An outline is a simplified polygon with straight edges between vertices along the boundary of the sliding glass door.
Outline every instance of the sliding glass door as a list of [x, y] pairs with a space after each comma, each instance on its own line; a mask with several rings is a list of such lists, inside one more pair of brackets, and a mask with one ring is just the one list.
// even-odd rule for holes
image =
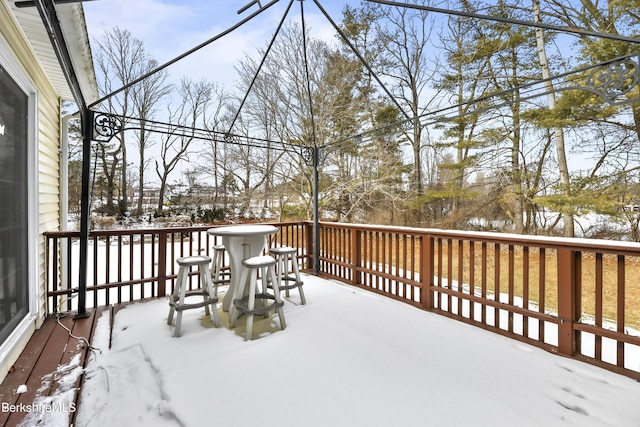
[[28, 256], [28, 178], [27, 171], [28, 157], [28, 97], [0, 64], [0, 345], [7, 338], [29, 311]]

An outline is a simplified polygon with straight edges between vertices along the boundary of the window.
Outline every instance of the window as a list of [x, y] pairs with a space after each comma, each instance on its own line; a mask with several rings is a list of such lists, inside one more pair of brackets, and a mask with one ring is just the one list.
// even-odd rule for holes
[[29, 307], [28, 234], [28, 118], [28, 97], [0, 64], [0, 344], [5, 341], [14, 329], [28, 313]]

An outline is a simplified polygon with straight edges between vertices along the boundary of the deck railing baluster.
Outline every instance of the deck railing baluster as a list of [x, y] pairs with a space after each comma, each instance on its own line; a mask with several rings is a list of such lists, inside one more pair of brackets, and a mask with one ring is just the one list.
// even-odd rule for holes
[[[129, 263], [128, 280], [132, 281], [132, 280], [136, 279], [134, 273], [135, 261], [134, 263], [135, 243], [135, 238], [132, 232], [129, 236]], [[133, 286], [128, 286], [129, 296], [129, 300], [134, 300]]]
[[167, 231], [161, 231], [158, 236], [158, 276], [158, 296], [163, 297], [168, 294], [166, 289], [167, 279]]
[[[539, 281], [538, 286], [539, 296], [538, 301], [539, 309], [539, 313], [546, 313], [546, 252], [545, 248], [539, 248]], [[538, 341], [542, 343], [546, 343], [545, 334], [546, 329], [545, 322], [541, 317], [538, 323], [539, 323], [539, 336]]]
[[443, 275], [443, 250], [442, 243], [444, 239], [438, 237], [437, 241], [438, 251], [438, 259], [437, 264], [438, 268], [436, 276], [437, 278], [437, 284], [438, 290], [436, 296], [436, 306], [438, 309], [442, 309], [442, 300], [444, 296], [442, 292], [443, 285], [442, 281]]
[[[464, 242], [461, 238], [458, 242], [457, 273], [458, 293], [462, 294], [464, 292], [463, 283], [464, 285], [463, 270], [463, 259], [464, 251], [463, 246]], [[458, 315], [463, 315], [463, 304], [464, 300], [461, 295], [458, 299], [458, 305], [457, 309], [458, 311]]]
[[494, 305], [494, 326], [498, 329], [500, 329], [501, 321], [501, 298], [500, 300], [501, 292], [501, 245], [497, 243], [494, 246], [494, 290], [493, 292], [494, 296], [494, 300], [497, 304]]
[[[118, 267], [117, 278], [118, 282], [122, 282], [122, 266], [123, 268], [122, 259], [123, 240], [122, 235], [118, 235], [117, 262], [117, 269]], [[121, 287], [117, 287], [116, 293], [117, 295], [117, 302], [120, 303], [122, 302], [122, 291]]]
[[[601, 328], [603, 325], [603, 254], [599, 252], [595, 256], [595, 318], [594, 320], [595, 326]], [[595, 355], [596, 359], [601, 360], [602, 358], [602, 336], [596, 335], [595, 338]]]
[[447, 270], [446, 268], [447, 276], [447, 288], [450, 292], [447, 293], [447, 306], [446, 310], [450, 313], [453, 313], [452, 305], [453, 303], [453, 294], [452, 296], [453, 286], [452, 282], [453, 278], [453, 268], [452, 264], [453, 260], [453, 248], [452, 239], [446, 239], [447, 255]]
[[[104, 283], [110, 283], [110, 259], [111, 251], [110, 244], [111, 236], [107, 235], [105, 238], [105, 242], [106, 246], [105, 251], [105, 259], [103, 263], [105, 270], [105, 276]], [[110, 293], [108, 289], [105, 293], [105, 305], [110, 305]]]
[[[469, 273], [468, 271], [469, 278], [469, 295], [475, 296], [476, 292], [475, 273], [475, 242], [469, 240]], [[476, 305], [475, 301], [470, 303], [469, 317], [472, 321], [475, 320], [475, 309]]]
[[[522, 284], [522, 305], [525, 310], [529, 310], [529, 297], [530, 293], [529, 286], [530, 271], [529, 258], [529, 247], [524, 245], [522, 257], [523, 258], [522, 273], [523, 277]], [[529, 338], [529, 316], [525, 314], [523, 317], [523, 323], [522, 336]]]
[[[514, 245], [508, 245], [508, 304], [512, 306], [514, 305], [515, 295], [515, 249]], [[514, 329], [514, 312], [509, 310], [508, 315], [508, 323], [507, 327], [508, 331], [513, 333]]]
[[[96, 235], [93, 239], [93, 277], [93, 281], [92, 285], [94, 286], [99, 283], [98, 276], [98, 265], [100, 264], [98, 261], [98, 236]], [[98, 307], [98, 293], [94, 291], [93, 294], [93, 305]]]
[[[617, 260], [617, 305], [616, 330], [620, 333], [625, 333], [625, 324], [626, 326], [625, 317], [625, 284], [626, 280], [625, 257], [624, 255], [618, 255]], [[624, 367], [624, 361], [625, 349], [624, 342], [618, 340], [617, 345], [617, 367]]]
[[[487, 242], [482, 241], [481, 246], [482, 259], [481, 268], [481, 277], [482, 275], [481, 282], [482, 282], [481, 299], [483, 301], [487, 301], [487, 292], [488, 256]], [[481, 323], [486, 325], [487, 321], [487, 314], [488, 306], [482, 302], [482, 309]]]

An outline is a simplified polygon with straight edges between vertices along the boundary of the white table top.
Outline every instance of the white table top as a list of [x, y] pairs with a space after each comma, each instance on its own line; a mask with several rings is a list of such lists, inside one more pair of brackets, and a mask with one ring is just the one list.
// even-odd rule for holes
[[241, 225], [235, 225], [216, 227], [207, 230], [207, 233], [211, 235], [226, 236], [254, 236], [274, 234], [278, 231], [277, 227], [271, 225], [261, 224], [243, 224]]

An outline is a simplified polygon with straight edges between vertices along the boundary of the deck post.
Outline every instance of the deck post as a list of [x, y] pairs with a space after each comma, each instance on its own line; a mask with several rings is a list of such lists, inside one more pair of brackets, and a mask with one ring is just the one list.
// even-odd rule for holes
[[319, 263], [319, 257], [315, 254], [314, 239], [314, 223], [308, 221], [304, 223], [304, 232], [306, 241], [307, 257], [307, 268], [316, 271], [316, 263], [320, 264]]
[[357, 285], [361, 284], [361, 278], [358, 270], [361, 264], [361, 259], [362, 255], [361, 250], [361, 241], [362, 231], [355, 228], [350, 230], [351, 242], [351, 285]]
[[581, 252], [566, 248], [559, 248], [557, 251], [557, 270], [558, 316], [559, 320], [558, 331], [558, 349], [559, 353], [567, 356], [572, 357], [580, 350], [579, 345], [579, 332], [575, 330], [574, 325], [579, 322], [581, 309], [579, 294], [580, 289], [578, 280], [578, 274], [581, 264], [579, 260]]
[[432, 287], [435, 274], [433, 258], [434, 250], [434, 238], [429, 235], [421, 235], [421, 241], [420, 276], [420, 281], [422, 284], [422, 309], [429, 311], [431, 311], [433, 307], [433, 296]]
[[166, 295], [167, 264], [167, 232], [168, 231], [164, 230], [159, 232], [158, 247], [158, 296], [162, 297]]

